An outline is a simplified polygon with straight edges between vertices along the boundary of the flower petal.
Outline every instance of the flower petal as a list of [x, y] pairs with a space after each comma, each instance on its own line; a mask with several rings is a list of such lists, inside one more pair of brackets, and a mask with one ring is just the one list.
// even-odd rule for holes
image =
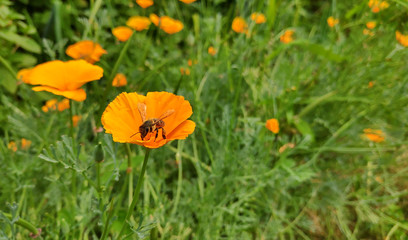
[[80, 89], [71, 90], [67, 90], [65, 91], [54, 88], [47, 86], [36, 86], [38, 87], [33, 87], [32, 90], [37, 91], [47, 91], [57, 95], [61, 95], [67, 98], [77, 101], [84, 101], [86, 98], [86, 94], [84, 90], [79, 88]]

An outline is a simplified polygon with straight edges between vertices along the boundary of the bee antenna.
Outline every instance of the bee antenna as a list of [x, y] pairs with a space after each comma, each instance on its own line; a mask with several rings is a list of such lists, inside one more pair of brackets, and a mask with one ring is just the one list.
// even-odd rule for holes
[[141, 132], [138, 132], [134, 134], [129, 137], [131, 138], [137, 134]]

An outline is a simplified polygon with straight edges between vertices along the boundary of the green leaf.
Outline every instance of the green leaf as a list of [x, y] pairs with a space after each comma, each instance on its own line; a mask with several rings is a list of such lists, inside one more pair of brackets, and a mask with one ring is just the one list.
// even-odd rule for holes
[[48, 162], [54, 163], [58, 163], [58, 161], [44, 155], [45, 154], [40, 154], [39, 157], [40, 158]]
[[20, 46], [26, 50], [35, 53], [41, 53], [41, 47], [35, 41], [30, 38], [23, 36], [21, 36], [12, 32], [0, 31], [0, 38], [2, 38], [19, 46]]
[[329, 60], [337, 62], [341, 62], [347, 59], [344, 56], [336, 54], [332, 51], [323, 47], [322, 45], [314, 43], [311, 43], [307, 41], [295, 41], [291, 43], [291, 45], [295, 45], [303, 48], [317, 55], [319, 55]]
[[37, 58], [29, 54], [21, 53], [15, 53], [8, 57], [8, 60], [12, 63], [15, 68], [23, 68], [30, 67], [34, 66], [37, 62]]
[[307, 142], [313, 142], [314, 140], [314, 133], [312, 129], [308, 123], [299, 118], [294, 118], [294, 123], [299, 132], [305, 137], [304, 141]]
[[0, 67], [0, 85], [1, 85], [9, 92], [13, 94], [16, 92], [17, 86], [17, 81], [15, 77], [9, 71], [3, 67]]

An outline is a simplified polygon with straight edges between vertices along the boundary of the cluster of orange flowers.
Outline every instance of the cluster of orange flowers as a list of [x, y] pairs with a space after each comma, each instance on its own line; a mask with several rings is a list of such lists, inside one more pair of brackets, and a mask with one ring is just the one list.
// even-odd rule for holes
[[[20, 146], [22, 150], [28, 150], [32, 143], [31, 141], [24, 138], [22, 138], [20, 144]], [[14, 152], [16, 152], [18, 149], [18, 147], [15, 141], [10, 141], [7, 146], [8, 148], [9, 149], [13, 151]]]
[[369, 0], [368, 5], [371, 9], [371, 10], [373, 13], [377, 13], [389, 7], [389, 3], [385, 1], [373, 0]]
[[[233, 20], [231, 28], [232, 28], [232, 30], [238, 33], [243, 33], [248, 34], [248, 25], [244, 18], [240, 17], [235, 17]], [[266, 22], [266, 17], [263, 15], [265, 14], [254, 12], [256, 13], [252, 13], [250, 17], [252, 21], [253, 21], [257, 24], [261, 24]]]

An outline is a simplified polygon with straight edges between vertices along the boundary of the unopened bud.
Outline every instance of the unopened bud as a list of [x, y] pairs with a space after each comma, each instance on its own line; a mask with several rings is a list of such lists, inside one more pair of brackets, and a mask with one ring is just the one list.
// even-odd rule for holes
[[103, 145], [99, 142], [95, 149], [94, 154], [94, 160], [98, 163], [100, 163], [104, 161], [104, 154], [102, 146]]

